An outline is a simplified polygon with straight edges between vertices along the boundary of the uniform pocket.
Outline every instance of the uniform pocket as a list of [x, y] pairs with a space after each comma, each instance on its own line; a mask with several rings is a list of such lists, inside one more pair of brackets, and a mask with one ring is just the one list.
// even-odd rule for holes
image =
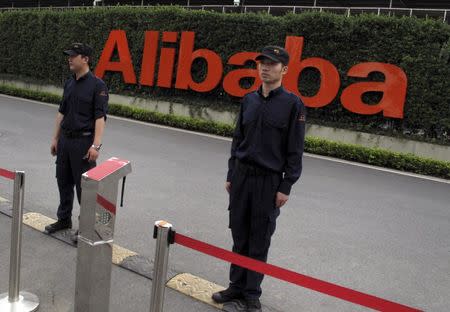
[[254, 116], [250, 116], [246, 119], [247, 118], [244, 118], [242, 123], [244, 127], [246, 127], [251, 124], [255, 122], [258, 119]]
[[[62, 157], [64, 145], [63, 146], [62, 138], [60, 137], [57, 142], [56, 148], [57, 147], [56, 151], [56, 155], [55, 164], [61, 163], [62, 161]], [[62, 137], [62, 134], [61, 135]]]
[[[233, 186], [236, 188], [238, 187], [237, 183], [233, 182], [235, 181], [236, 172], [233, 172], [232, 178], [230, 182], [231, 182], [231, 187], [230, 191], [228, 195], [229, 201], [228, 210], [232, 210], [231, 209], [233, 205], [235, 196]], [[235, 171], [239, 169], [235, 168]]]
[[284, 151], [285, 149], [284, 144], [287, 131], [287, 126], [283, 123], [279, 121], [269, 118], [264, 117], [263, 121], [262, 134], [262, 143], [264, 152], [267, 158], [270, 158], [273, 163], [277, 162], [283, 158]]
[[277, 120], [273, 118], [271, 118], [267, 116], [265, 116], [263, 120], [265, 121], [263, 122], [271, 127], [278, 129], [283, 129], [287, 127], [287, 123], [283, 121]]
[[78, 110], [79, 114], [85, 116], [85, 117], [89, 117], [93, 116], [94, 111], [93, 104], [93, 99], [91, 96], [85, 95], [81, 95], [79, 96], [78, 97]]
[[278, 208], [276, 208], [273, 212], [269, 214], [267, 227], [266, 236], [266, 240], [270, 245], [270, 240], [275, 231], [276, 227], [276, 220], [280, 213], [280, 209]]

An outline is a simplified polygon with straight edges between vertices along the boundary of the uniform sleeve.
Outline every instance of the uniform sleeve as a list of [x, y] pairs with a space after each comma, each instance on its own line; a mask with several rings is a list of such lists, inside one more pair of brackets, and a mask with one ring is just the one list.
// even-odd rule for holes
[[62, 100], [61, 100], [58, 111], [63, 115], [65, 115], [67, 111], [66, 91], [66, 87], [67, 87], [68, 80], [66, 80], [65, 84], [64, 82], [63, 95]]
[[102, 117], [106, 120], [107, 116], [108, 109], [109, 93], [106, 85], [102, 80], [98, 79], [97, 82], [95, 90], [94, 98], [95, 120], [96, 120]]
[[284, 171], [284, 177], [279, 187], [278, 191], [284, 194], [289, 195], [293, 184], [299, 179], [302, 171], [302, 158], [304, 147], [306, 112], [305, 106], [299, 98], [297, 98], [296, 104], [291, 116], [289, 126], [287, 141], [287, 159]]
[[228, 165], [227, 182], [230, 182], [232, 177], [235, 165], [236, 156], [236, 152], [237, 148], [241, 143], [243, 139], [242, 118], [244, 102], [245, 97], [241, 103], [238, 118], [234, 132], [233, 137], [231, 148], [231, 155], [228, 161]]

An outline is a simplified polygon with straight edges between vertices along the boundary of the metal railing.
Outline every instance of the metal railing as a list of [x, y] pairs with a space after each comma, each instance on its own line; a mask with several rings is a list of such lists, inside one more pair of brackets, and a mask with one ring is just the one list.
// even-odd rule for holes
[[295, 14], [310, 11], [329, 12], [348, 16], [362, 14], [362, 13], [393, 16], [403, 16], [442, 19], [443, 22], [449, 22], [448, 15], [450, 10], [446, 9], [433, 9], [411, 8], [400, 8], [378, 7], [342, 7], [320, 6], [255, 6], [257, 5], [241, 6], [225, 5], [221, 6], [213, 5], [202, 5], [200, 6], [186, 6], [186, 8], [194, 9], [209, 10], [225, 13], [232, 12], [239, 13], [263, 12], [274, 15], [280, 15], [288, 13], [293, 13]]
[[[253, 5], [242, 6], [228, 5], [187, 5], [182, 7], [195, 10], [207, 10], [225, 13], [265, 13], [273, 15], [282, 15], [288, 13], [292, 13], [296, 14], [311, 11], [328, 12], [348, 16], [362, 14], [371, 14], [393, 16], [401, 16], [438, 19], [450, 23], [449, 13], [450, 9], [436, 9], [414, 8], [367, 7], [342, 7], [320, 6], [275, 6]], [[0, 12], [16, 10], [37, 9], [68, 10], [73, 9], [94, 9], [99, 7], [106, 8], [115, 8], [118, 6], [102, 6], [100, 2], [95, 6], [63, 6], [51, 7], [47, 6], [25, 7], [12, 7], [0, 8]], [[130, 7], [145, 7], [150, 8], [155, 6], [149, 5], [129, 6]]]

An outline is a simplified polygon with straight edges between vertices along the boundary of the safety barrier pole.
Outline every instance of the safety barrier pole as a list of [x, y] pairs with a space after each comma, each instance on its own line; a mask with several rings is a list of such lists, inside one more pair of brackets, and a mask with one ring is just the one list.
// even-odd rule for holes
[[157, 221], [155, 224], [153, 237], [157, 239], [154, 266], [150, 307], [150, 312], [162, 312], [164, 304], [164, 295], [167, 276], [169, 249], [169, 245], [174, 243], [174, 231], [172, 231], [172, 225], [165, 221]]
[[10, 262], [9, 283], [9, 293], [0, 295], [0, 311], [9, 312], [32, 312], [37, 310], [39, 306], [39, 300], [36, 295], [26, 292], [20, 292], [20, 278], [21, 256], [22, 234], [23, 207], [24, 197], [25, 175], [23, 171], [11, 172], [0, 168], [0, 176], [14, 180], [13, 205], [11, 232]]

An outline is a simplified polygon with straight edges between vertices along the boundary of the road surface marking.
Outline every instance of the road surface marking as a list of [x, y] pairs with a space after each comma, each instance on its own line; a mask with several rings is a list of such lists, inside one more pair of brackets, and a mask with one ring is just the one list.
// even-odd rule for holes
[[167, 282], [166, 286], [186, 295], [202, 302], [220, 309], [223, 309], [223, 305], [215, 303], [211, 298], [212, 294], [218, 291], [224, 290], [225, 288], [221, 286], [198, 277], [188, 273], [183, 273], [177, 275]]

